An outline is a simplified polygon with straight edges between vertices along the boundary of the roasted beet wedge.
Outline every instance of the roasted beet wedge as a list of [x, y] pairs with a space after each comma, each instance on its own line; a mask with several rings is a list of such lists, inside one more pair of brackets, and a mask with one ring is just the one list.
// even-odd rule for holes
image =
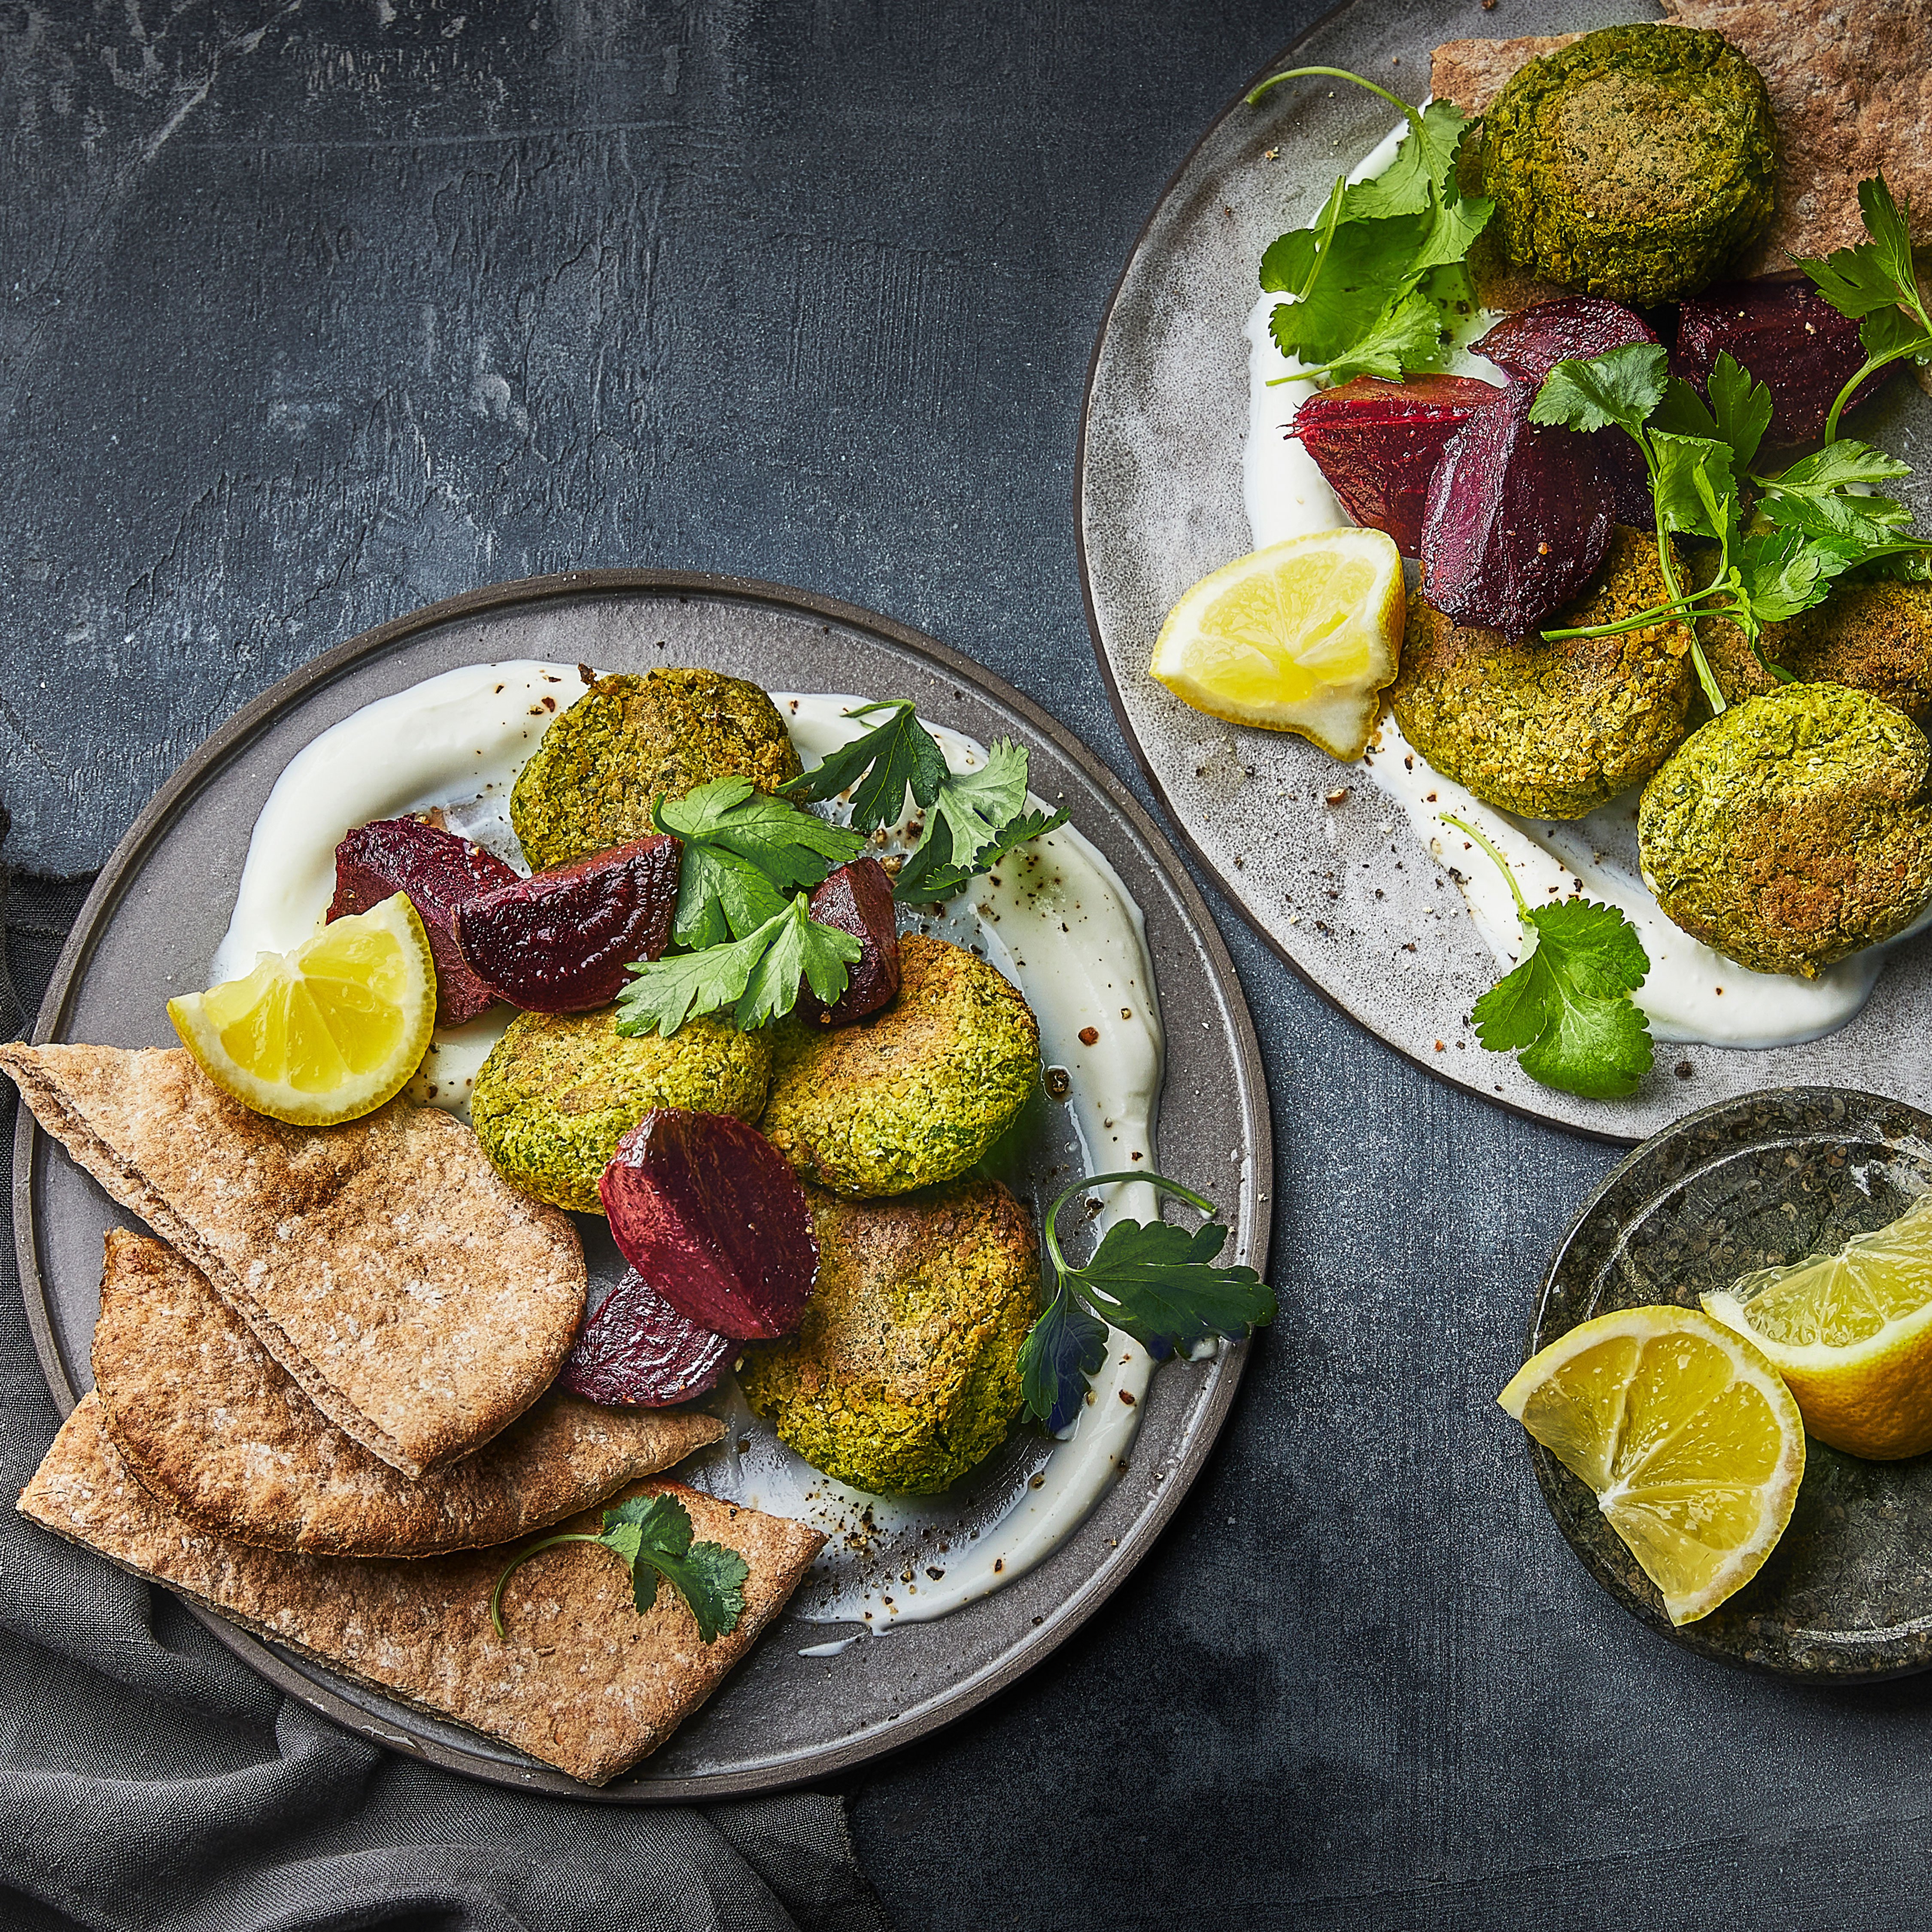
[[352, 830], [336, 849], [336, 890], [326, 916], [328, 921], [366, 911], [398, 891], [406, 892], [422, 919], [430, 944], [437, 976], [437, 1021], [442, 1026], [458, 1025], [476, 1017], [494, 1003], [498, 995], [472, 971], [462, 954], [455, 928], [455, 915], [462, 904], [518, 879], [511, 867], [483, 849], [420, 818], [407, 818], [374, 822]]
[[1475, 351], [1518, 380], [1538, 386], [1560, 361], [1591, 358], [1615, 347], [1658, 340], [1656, 333], [1633, 310], [1605, 298], [1579, 296], [1537, 304], [1507, 316], [1473, 346]]
[[758, 1130], [730, 1117], [662, 1108], [650, 1112], [622, 1139], [598, 1184], [613, 1238], [622, 1254], [667, 1301], [694, 1323], [736, 1340], [772, 1338], [796, 1329], [815, 1279], [818, 1256], [808, 1202], [792, 1168]]
[[670, 1305], [634, 1268], [628, 1270], [583, 1327], [565, 1364], [561, 1378], [565, 1386], [594, 1402], [616, 1406], [666, 1407], [688, 1400], [712, 1389], [737, 1344], [690, 1320]]
[[677, 900], [681, 847], [672, 837], [654, 835], [503, 885], [458, 908], [456, 928], [464, 957], [477, 976], [500, 996], [526, 1011], [578, 1012], [610, 1003], [626, 984], [628, 963], [658, 958], [668, 942]]
[[[1821, 438], [1832, 403], [1865, 360], [1858, 321], [1840, 314], [1819, 296], [1808, 278], [1772, 277], [1718, 285], [1683, 302], [1672, 370], [1703, 392], [1720, 353], [1726, 352], [1770, 392], [1774, 406], [1766, 442], [1786, 446]], [[1906, 364], [1901, 361], [1862, 384], [1846, 406], [1846, 415], [1872, 400]]]
[[808, 906], [812, 919], [858, 937], [863, 948], [860, 958], [849, 965], [847, 992], [828, 1010], [812, 1000], [808, 987], [801, 988], [800, 1006], [815, 1013], [822, 1024], [847, 1024], [883, 1008], [898, 994], [901, 978], [892, 880], [876, 860], [862, 857], [834, 870], [812, 896]]
[[1603, 560], [1615, 521], [1612, 491], [1589, 440], [1564, 428], [1534, 426], [1528, 418], [1535, 389], [1514, 382], [1451, 440], [1430, 483], [1421, 553], [1424, 595], [1431, 606], [1460, 624], [1482, 626], [1516, 636], [1533, 628], [1581, 588]]
[[1309, 398], [1300, 406], [1288, 435], [1300, 439], [1348, 512], [1358, 524], [1387, 532], [1404, 555], [1418, 555], [1428, 484], [1448, 442], [1496, 392], [1489, 383], [1465, 378], [1433, 375], [1398, 382], [1363, 376]]

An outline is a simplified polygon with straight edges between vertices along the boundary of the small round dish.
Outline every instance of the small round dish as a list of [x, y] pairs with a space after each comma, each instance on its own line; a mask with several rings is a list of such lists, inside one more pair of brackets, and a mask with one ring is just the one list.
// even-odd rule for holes
[[[634, 671], [665, 665], [707, 665], [778, 688], [889, 693], [913, 698], [924, 715], [987, 742], [1010, 736], [1029, 748], [1034, 789], [1064, 804], [1141, 907], [1168, 1045], [1157, 1124], [1162, 1169], [1214, 1190], [1233, 1232], [1225, 1259], [1265, 1270], [1272, 1178], [1269, 1119], [1257, 1040], [1232, 965], [1202, 898], [1160, 829], [1111, 771], [1042, 710], [952, 650], [887, 618], [788, 587], [697, 572], [586, 571], [493, 586], [420, 610], [344, 644], [268, 691], [216, 731], [144, 810], [101, 872], [63, 950], [33, 1036], [129, 1047], [172, 1046], [164, 999], [204, 986], [210, 953], [227, 922], [253, 827], [274, 782], [296, 751], [361, 706], [458, 665], [534, 658]], [[976, 1706], [1048, 1655], [1100, 1605], [1146, 1552], [1198, 1471], [1228, 1412], [1250, 1345], [1244, 1343], [1204, 1360], [1168, 1363], [1150, 1384], [1138, 1436], [1118, 1480], [1049, 1558], [1005, 1587], [944, 1617], [838, 1647], [792, 1610], [772, 1625], [708, 1703], [631, 1774], [595, 1790], [494, 1742], [423, 1714], [189, 1606], [220, 1641], [280, 1690], [367, 1737], [425, 1761], [500, 1784], [606, 1804], [710, 1801], [825, 1778], [890, 1751]], [[27, 1314], [49, 1386], [64, 1413], [88, 1387], [104, 1230], [128, 1220], [20, 1109], [14, 1143], [14, 1234]]]
[[[1526, 1358], [1591, 1317], [1624, 1307], [1667, 1304], [1695, 1308], [1700, 1293], [1727, 1286], [1749, 1270], [1797, 1259], [1893, 1220], [1932, 1185], [1932, 1117], [1901, 1102], [1838, 1088], [1808, 1087], [1771, 1090], [1691, 1114], [1641, 1145], [1610, 1174], [1582, 1209], [1550, 1266], [1528, 1333]], [[1544, 1496], [1560, 1528], [1593, 1577], [1633, 1615], [1657, 1631], [1707, 1657], [1810, 1682], [1842, 1683], [1901, 1676], [1932, 1667], [1932, 1455], [1891, 1463], [1861, 1460], [1808, 1438], [1806, 1470], [1793, 1516], [1778, 1547], [1753, 1581], [1708, 1617], [1680, 1628], [1670, 1624], [1656, 1591], [1601, 1515], [1593, 1493], [1538, 1443], [1528, 1444]]]

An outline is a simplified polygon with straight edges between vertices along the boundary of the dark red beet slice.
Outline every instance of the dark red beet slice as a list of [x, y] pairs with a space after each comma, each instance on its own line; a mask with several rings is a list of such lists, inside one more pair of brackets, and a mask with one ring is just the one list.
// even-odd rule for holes
[[525, 1010], [561, 1013], [586, 1010], [613, 1001], [626, 982], [628, 963], [658, 958], [668, 942], [677, 899], [681, 847], [669, 836], [654, 835], [512, 881], [459, 908], [456, 927], [464, 955], [478, 976], [500, 996]]
[[[1719, 354], [1726, 351], [1771, 392], [1774, 410], [1765, 441], [1786, 446], [1821, 438], [1831, 404], [1865, 360], [1857, 320], [1840, 314], [1819, 295], [1808, 278], [1780, 276], [1715, 286], [1683, 302], [1672, 370], [1703, 393]], [[1902, 361], [1862, 384], [1847, 405], [1846, 415], [1872, 400], [1905, 365]]]
[[902, 980], [891, 878], [876, 859], [862, 857], [835, 869], [811, 896], [808, 909], [813, 919], [858, 937], [864, 950], [859, 960], [849, 964], [848, 990], [830, 1010], [818, 1006], [807, 986], [801, 989], [800, 1006], [816, 1011], [822, 1024], [836, 1026], [850, 1023], [888, 1004], [898, 994]]
[[482, 848], [420, 818], [406, 818], [374, 822], [352, 830], [336, 850], [336, 892], [326, 916], [328, 921], [366, 911], [398, 891], [406, 892], [424, 925], [438, 974], [438, 1024], [458, 1025], [483, 1012], [499, 996], [474, 973], [462, 955], [454, 925], [458, 908], [479, 895], [518, 880], [510, 866]]
[[796, 1329], [814, 1281], [819, 1257], [807, 1201], [792, 1168], [757, 1130], [729, 1117], [674, 1108], [650, 1112], [622, 1138], [599, 1180], [599, 1192], [618, 1250], [667, 1301], [693, 1322], [737, 1340], [775, 1337]]
[[710, 1390], [737, 1346], [734, 1342], [689, 1320], [667, 1301], [634, 1268], [628, 1270], [584, 1324], [565, 1364], [561, 1378], [565, 1386], [596, 1403], [662, 1408], [684, 1402]]
[[[1538, 304], [1504, 317], [1474, 348], [1513, 377], [1536, 387], [1561, 361], [1592, 358], [1613, 348], [1659, 340], [1650, 326], [1635, 312], [1605, 298], [1576, 296]], [[1654, 503], [1643, 458], [1633, 440], [1619, 428], [1594, 432], [1591, 440], [1610, 486], [1616, 520], [1639, 529], [1654, 528]]]
[[1432, 606], [1459, 623], [1498, 628], [1512, 636], [1530, 631], [1581, 588], [1602, 560], [1615, 521], [1611, 490], [1590, 440], [1567, 429], [1532, 425], [1528, 418], [1535, 388], [1514, 382], [1451, 440], [1430, 484], [1421, 554], [1424, 595]]
[[1538, 386], [1560, 361], [1591, 358], [1618, 346], [1658, 341], [1656, 333], [1634, 311], [1607, 298], [1582, 295], [1537, 304], [1507, 316], [1474, 346], [1474, 350], [1520, 381]]
[[1300, 438], [1348, 513], [1358, 524], [1388, 532], [1405, 556], [1418, 554], [1428, 484], [1448, 440], [1496, 394], [1492, 385], [1471, 379], [1435, 375], [1399, 382], [1364, 376], [1310, 398], [1301, 405], [1288, 435]]

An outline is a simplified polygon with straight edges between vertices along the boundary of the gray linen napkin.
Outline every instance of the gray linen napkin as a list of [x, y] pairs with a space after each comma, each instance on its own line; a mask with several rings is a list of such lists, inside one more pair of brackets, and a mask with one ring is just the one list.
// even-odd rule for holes
[[[40, 1531], [0, 1508], [0, 1925], [26, 1932], [80, 1926], [106, 1932], [345, 1932], [376, 1927], [429, 1927], [455, 1932], [890, 1932], [880, 1904], [858, 1868], [840, 1799], [812, 1792], [700, 1809], [635, 1810], [573, 1803], [484, 1785], [383, 1752], [281, 1696], [220, 1648], [172, 1598]], [[10, 1240], [0, 1247], [0, 1498], [10, 1505], [52, 1438], [58, 1423], [26, 1330]], [[10, 1034], [28, 1025], [88, 884], [0, 877], [7, 915], [0, 1022]], [[10, 1185], [15, 1096], [0, 1081], [0, 1186]]]

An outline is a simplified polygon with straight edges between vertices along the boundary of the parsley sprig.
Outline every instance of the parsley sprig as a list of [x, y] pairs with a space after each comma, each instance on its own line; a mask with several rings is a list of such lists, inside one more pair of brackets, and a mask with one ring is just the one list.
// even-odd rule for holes
[[[1655, 511], [1660, 566], [1670, 596], [1658, 604], [1609, 625], [1544, 631], [1548, 639], [1611, 636], [1674, 616], [1729, 618], [1756, 650], [1766, 624], [1785, 620], [1823, 602], [1835, 579], [1853, 567], [1925, 549], [1910, 532], [1910, 512], [1895, 500], [1863, 491], [1910, 472], [1886, 453], [1852, 440], [1838, 442], [1780, 472], [1765, 475], [1752, 469], [1773, 410], [1769, 392], [1726, 353], [1719, 355], [1708, 384], [1708, 404], [1689, 383], [1668, 374], [1667, 352], [1659, 344], [1634, 344], [1555, 366], [1532, 404], [1532, 421], [1588, 433], [1618, 425], [1636, 442], [1648, 472]], [[1684, 590], [1672, 538], [1679, 534], [1713, 539], [1720, 548], [1715, 569], [1703, 586]], [[1713, 712], [1726, 706], [1694, 628], [1689, 650]], [[1756, 492], [1756, 508], [1747, 522], [1744, 490]]]
[[857, 706], [846, 715], [856, 718], [879, 716], [881, 722], [785, 788], [790, 796], [807, 802], [825, 801], [850, 791], [852, 831], [862, 837], [898, 820], [908, 793], [926, 818], [919, 841], [901, 866], [894, 895], [902, 903], [929, 903], [950, 897], [1012, 850], [1068, 821], [1065, 810], [1050, 814], [1028, 806], [1028, 753], [1010, 740], [994, 740], [984, 767], [965, 773], [952, 773], [938, 742], [919, 722], [912, 701], [899, 699]]
[[[1252, 1268], [1214, 1264], [1228, 1232], [1213, 1204], [1184, 1186], [1157, 1174], [1127, 1172], [1089, 1177], [1065, 1190], [1048, 1209], [1043, 1221], [1044, 1246], [1053, 1276], [1053, 1292], [1022, 1345], [1019, 1363], [1024, 1411], [1056, 1434], [1071, 1423], [1088, 1392], [1090, 1376], [1104, 1364], [1109, 1325], [1134, 1337], [1156, 1359], [1193, 1347], [1211, 1334], [1238, 1340], [1274, 1318], [1274, 1294]], [[1162, 1221], [1115, 1222], [1082, 1268], [1068, 1264], [1057, 1238], [1057, 1216], [1073, 1196], [1109, 1183], [1144, 1180], [1184, 1199], [1210, 1219], [1192, 1233]]]
[[1401, 110], [1408, 128], [1393, 162], [1380, 176], [1352, 185], [1341, 176], [1313, 224], [1280, 236], [1263, 255], [1260, 287], [1291, 298], [1271, 311], [1269, 330], [1277, 348], [1310, 365], [1275, 382], [1372, 374], [1393, 379], [1428, 364], [1438, 355], [1450, 312], [1470, 313], [1476, 298], [1465, 261], [1494, 210], [1490, 200], [1461, 195], [1455, 167], [1466, 117], [1449, 102], [1436, 100], [1420, 112], [1389, 91], [1342, 69], [1309, 67], [1284, 71], [1266, 80], [1246, 98], [1251, 106], [1279, 84], [1301, 78], [1337, 78], [1365, 88]]
[[632, 1574], [634, 1604], [641, 1615], [655, 1605], [660, 1576], [669, 1581], [683, 1598], [696, 1621], [701, 1641], [708, 1645], [735, 1629], [745, 1610], [742, 1587], [750, 1573], [740, 1553], [715, 1541], [695, 1541], [688, 1510], [673, 1496], [637, 1496], [604, 1512], [601, 1534], [567, 1533], [544, 1538], [516, 1555], [500, 1576], [490, 1597], [490, 1616], [497, 1637], [506, 1637], [500, 1605], [505, 1587], [514, 1572], [540, 1552], [566, 1544], [585, 1543], [604, 1548], [619, 1557]]
[[1535, 908], [1528, 904], [1506, 858], [1480, 830], [1446, 813], [1442, 820], [1474, 839], [1501, 871], [1511, 892], [1527, 949], [1515, 968], [1478, 1000], [1472, 1014], [1481, 1045], [1492, 1052], [1516, 1052], [1522, 1070], [1540, 1084], [1591, 1099], [1622, 1099], [1634, 1092], [1653, 1064], [1653, 1047], [1646, 1018], [1630, 996], [1647, 977], [1650, 962], [1635, 929], [1620, 910], [1608, 904], [1574, 898]]
[[1932, 358], [1932, 317], [1914, 274], [1909, 226], [1881, 174], [1860, 183], [1858, 196], [1869, 242], [1834, 252], [1826, 259], [1792, 257], [1816, 284], [1822, 296], [1842, 314], [1861, 321], [1860, 335], [1868, 360], [1843, 387], [1828, 414], [1824, 437], [1828, 446], [1836, 440], [1839, 417], [1859, 386], [1876, 371], [1900, 359]]

